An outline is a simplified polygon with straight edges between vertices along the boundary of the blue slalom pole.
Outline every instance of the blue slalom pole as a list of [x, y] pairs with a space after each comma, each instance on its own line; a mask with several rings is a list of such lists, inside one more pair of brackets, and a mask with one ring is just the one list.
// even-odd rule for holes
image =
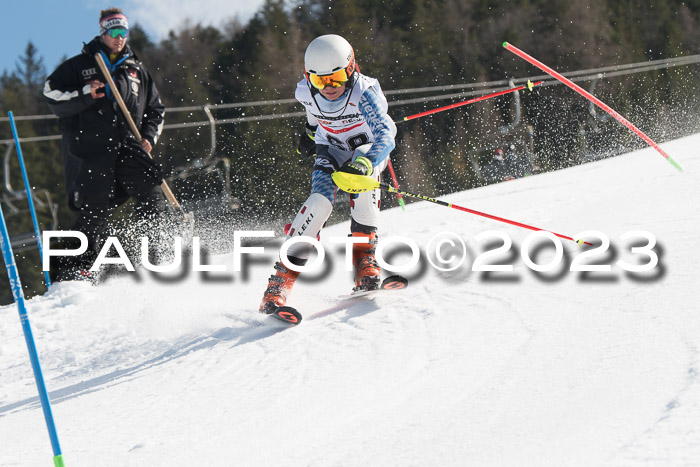
[[[18, 135], [15, 124], [12, 111], [9, 111], [8, 114], [14, 138], [21, 171], [27, 194], [28, 203], [34, 227], [34, 231], [39, 251], [40, 257], [43, 258], [43, 250], [41, 238], [41, 233], [33, 201], [31, 186], [29, 182], [27, 172], [22, 153]], [[49, 288], [51, 284], [49, 273], [49, 271], [44, 271], [45, 279], [47, 288]]]
[[29, 354], [40, 399], [54, 454], [54, 467], [65, 467], [51, 409], [50, 402], [44, 380], [25, 304], [23, 292], [11, 245], [2, 207], [0, 205], [0, 244], [14, 300], [17, 305]]

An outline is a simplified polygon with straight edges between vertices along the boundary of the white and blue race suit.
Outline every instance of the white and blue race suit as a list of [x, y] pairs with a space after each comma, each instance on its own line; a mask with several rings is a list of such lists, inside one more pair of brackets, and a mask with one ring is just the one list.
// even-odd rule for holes
[[[317, 126], [315, 137], [317, 153], [312, 174], [312, 185], [311, 194], [293, 221], [288, 235], [317, 236], [330, 214], [334, 205], [337, 188], [332, 181], [331, 174], [345, 163], [360, 155], [369, 159], [373, 165], [372, 176], [378, 180], [389, 159], [390, 152], [395, 148], [396, 126], [387, 113], [388, 103], [377, 80], [356, 72], [342, 96], [332, 101], [325, 98], [309, 84], [305, 77], [298, 83], [295, 94], [296, 99], [305, 106], [307, 119], [310, 126]], [[351, 205], [352, 231], [376, 231], [378, 225], [380, 193], [378, 189], [352, 196]], [[295, 248], [298, 243], [287, 251], [290, 256], [305, 258], [308, 254], [303, 247]]]

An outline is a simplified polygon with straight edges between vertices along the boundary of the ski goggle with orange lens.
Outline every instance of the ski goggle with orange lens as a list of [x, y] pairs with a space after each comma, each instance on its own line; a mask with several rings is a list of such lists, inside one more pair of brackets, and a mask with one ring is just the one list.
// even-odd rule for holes
[[349, 79], [346, 69], [341, 69], [329, 75], [322, 75], [322, 76], [311, 73], [307, 73], [308, 80], [315, 88], [322, 90], [329, 85], [334, 88], [338, 88], [344, 85]]
[[107, 31], [107, 33], [110, 37], [114, 38], [121, 37], [125, 38], [129, 36], [129, 32], [127, 29], [121, 28], [112, 28]]

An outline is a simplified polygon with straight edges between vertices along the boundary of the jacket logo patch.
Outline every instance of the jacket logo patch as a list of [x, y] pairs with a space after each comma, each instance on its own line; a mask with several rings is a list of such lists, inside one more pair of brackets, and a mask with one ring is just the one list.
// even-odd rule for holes
[[92, 67], [94, 68], [83, 69], [81, 72], [81, 73], [84, 78], [88, 78], [89, 77], [97, 74], [97, 72], [96, 68]]
[[318, 119], [320, 123], [324, 124], [331, 125], [335, 122], [351, 119], [358, 121], [362, 119], [362, 114], [358, 113], [347, 114], [335, 117], [322, 114], [318, 114], [312, 113], [312, 115]]

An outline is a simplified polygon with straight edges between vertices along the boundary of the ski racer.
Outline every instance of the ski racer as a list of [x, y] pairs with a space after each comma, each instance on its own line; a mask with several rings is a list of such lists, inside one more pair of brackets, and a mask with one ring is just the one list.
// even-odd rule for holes
[[[100, 247], [100, 240], [112, 210], [133, 196], [137, 201], [137, 211], [150, 214], [164, 207], [164, 199], [157, 189], [163, 177], [162, 169], [149, 156], [162, 131], [164, 119], [164, 108], [151, 75], [126, 43], [129, 35], [128, 19], [119, 8], [101, 10], [99, 21], [100, 34], [83, 47], [82, 53], [67, 60], [48, 76], [43, 93], [51, 111], [60, 118], [65, 182], [69, 208], [79, 214], [72, 228], [85, 234], [89, 245], [88, 253], [77, 260], [59, 264], [52, 272], [56, 279], [72, 278], [72, 269], [79, 271], [90, 265]], [[95, 58], [98, 53], [102, 55], [116, 85], [142, 136], [138, 142], [131, 133], [110, 89], [106, 87]]]
[[[304, 61], [304, 77], [297, 85], [295, 97], [305, 107], [307, 120], [304, 131], [301, 135], [298, 152], [305, 156], [315, 156], [311, 179], [311, 193], [287, 230], [287, 238], [298, 236], [317, 237], [332, 211], [338, 190], [331, 177], [334, 171], [370, 176], [379, 180], [381, 172], [387, 166], [390, 153], [395, 147], [396, 126], [387, 113], [388, 103], [377, 80], [361, 74], [351, 44], [341, 36], [331, 34], [318, 37], [307, 46]], [[380, 189], [351, 196], [351, 235], [360, 241], [353, 245], [353, 262], [355, 273], [355, 290], [376, 290], [380, 283], [380, 268], [375, 258], [380, 201]], [[259, 311], [269, 314], [285, 304], [299, 274], [278, 261], [275, 265], [275, 273], [270, 278]], [[304, 266], [309, 256], [309, 244], [297, 243], [289, 248], [287, 256], [292, 265]]]

